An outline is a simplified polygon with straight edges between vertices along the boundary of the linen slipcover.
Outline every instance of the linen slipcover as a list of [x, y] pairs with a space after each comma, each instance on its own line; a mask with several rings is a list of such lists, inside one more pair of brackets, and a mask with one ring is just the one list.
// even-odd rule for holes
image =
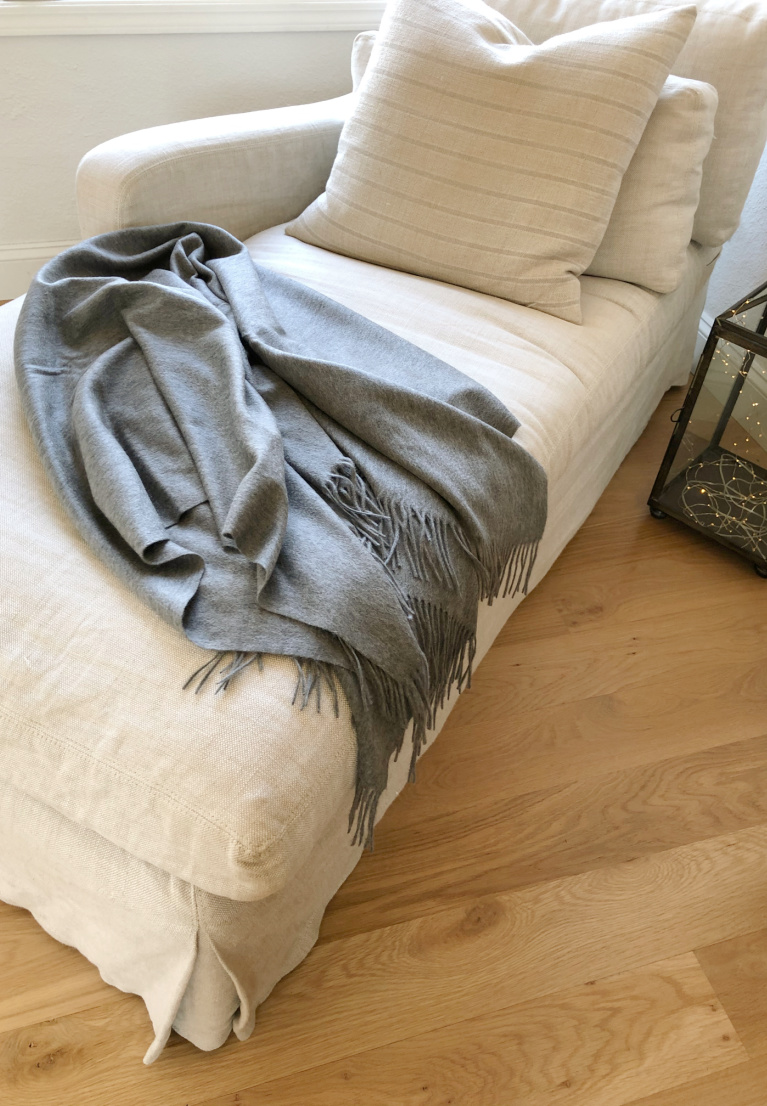
[[[734, 234], [767, 137], [767, 99], [764, 86], [765, 58], [767, 54], [767, 4], [762, 0], [697, 0], [698, 19], [671, 70], [675, 75], [709, 83], [716, 88], [719, 98], [715, 139], [705, 162], [700, 202], [695, 218], [693, 238], [704, 245], [720, 246]], [[552, 36], [597, 22], [676, 7], [673, 0], [492, 0], [492, 5], [521, 27], [533, 42], [539, 43]]]
[[[205, 655], [149, 611], [105, 569], [74, 531], [49, 486], [20, 416], [13, 381], [0, 382], [4, 420], [0, 442], [8, 453], [0, 467], [3, 525], [1, 608], [4, 692], [0, 706], [0, 777], [130, 853], [210, 893], [236, 900], [254, 900], [280, 892], [296, 875], [342, 804], [350, 808], [356, 743], [345, 703], [338, 721], [330, 711], [296, 711], [290, 705], [296, 670], [287, 658], [268, 658], [264, 674], [234, 683], [224, 696], [193, 696], [181, 688]], [[280, 226], [258, 236], [251, 245], [257, 259], [329, 295], [461, 369], [518, 412], [518, 442], [543, 464], [552, 483], [566, 478], [585, 441], [598, 453], [619, 404], [631, 406], [631, 389], [624, 386], [659, 351], [691, 294], [689, 285], [711, 254], [691, 247], [688, 287], [665, 298], [619, 282], [584, 278], [588, 309], [582, 328], [505, 301], [325, 252], [284, 235]], [[489, 615], [496, 633], [507, 608], [495, 603]], [[36, 519], [35, 541], [29, 541], [29, 518]]]
[[[63, 814], [31, 773], [0, 784], [0, 897], [29, 909], [55, 938], [74, 945], [97, 964], [106, 981], [144, 997], [156, 1033], [146, 1061], [159, 1055], [172, 1025], [200, 1048], [217, 1048], [233, 1029], [243, 1039], [253, 1030], [256, 1005], [312, 947], [327, 901], [356, 864], [360, 850], [350, 848], [346, 831], [354, 752], [343, 725], [321, 732], [303, 727], [311, 720], [292, 716], [283, 703], [282, 717], [273, 719], [288, 763], [281, 782], [261, 740], [249, 752], [271, 789], [276, 825], [280, 803], [299, 808], [318, 799], [303, 780], [303, 793], [292, 794], [291, 738], [317, 742], [316, 761], [332, 758], [335, 775], [329, 782], [335, 804], [304, 858], [273, 892], [253, 902], [239, 902], [211, 893], [155, 865], [101, 835], [78, 818]], [[629, 285], [591, 278], [583, 279], [585, 323], [579, 328], [502, 301], [330, 255], [285, 237], [278, 228], [256, 237], [249, 245], [256, 259], [325, 291], [432, 351], [454, 361], [501, 397], [515, 395], [524, 406], [524, 442], [552, 472], [549, 520], [533, 582], [537, 582], [582, 523], [668, 385], [683, 382], [689, 367], [713, 252], [690, 247], [685, 282], [674, 295], [661, 297]], [[41, 472], [27, 472], [33, 454], [13, 390], [6, 387], [18, 302], [0, 309], [0, 452], [0, 500], [9, 524], [23, 503], [47, 509], [50, 505]], [[99, 563], [78, 565], [92, 582], [101, 573], [107, 593], [96, 597], [120, 622], [94, 638], [92, 622], [74, 597], [54, 614], [58, 625], [85, 642], [74, 658], [119, 648], [135, 656], [134, 631], [146, 656], [146, 633], [136, 608], [119, 615], [126, 597]], [[137, 691], [116, 754], [138, 771], [139, 756], [129, 762], [126, 746], [135, 741], [150, 769], [155, 735], [131, 724], [147, 710], [162, 673], [177, 671], [178, 659], [171, 649], [157, 674], [146, 668], [147, 691]], [[223, 789], [238, 777], [230, 764], [216, 762], [236, 732], [230, 727], [209, 755], [210, 791], [217, 789], [221, 820], [237, 821]], [[186, 718], [163, 769], [181, 774], [192, 766], [196, 734]], [[518, 602], [518, 597], [481, 610], [479, 650], [482, 655]], [[3, 593], [17, 582], [7, 574], [10, 553], [26, 560], [31, 588], [42, 579], [46, 565], [7, 545], [3, 551]], [[37, 620], [24, 627], [0, 622], [4, 652], [24, 633], [28, 651]], [[189, 844], [186, 824], [168, 819], [163, 825], [180, 857]], [[393, 771], [383, 805], [390, 803], [404, 783], [408, 765], [403, 757]], [[16, 742], [27, 742], [27, 729], [6, 729], [1, 768]], [[93, 670], [83, 673], [78, 695], [83, 703], [89, 684], [99, 705], [100, 685]], [[131, 845], [139, 847], [152, 828], [137, 809]], [[132, 793], [124, 788], [113, 799], [124, 805], [123, 830], [130, 825]], [[41, 640], [28, 658], [39, 666], [41, 652], [58, 648], [55, 640]], [[52, 533], [67, 546], [78, 539], [53, 523]], [[256, 696], [280, 692], [268, 674]], [[295, 858], [287, 854], [296, 841], [283, 841], [285, 874]], [[255, 812], [252, 794], [243, 796], [246, 816]], [[50, 758], [40, 769], [55, 776], [56, 762]], [[563, 338], [572, 336], [563, 361]], [[169, 718], [162, 736], [173, 736]]]

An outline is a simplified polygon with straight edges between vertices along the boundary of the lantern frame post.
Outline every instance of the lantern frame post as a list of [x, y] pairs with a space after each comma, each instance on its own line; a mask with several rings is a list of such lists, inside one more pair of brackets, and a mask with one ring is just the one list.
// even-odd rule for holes
[[[751, 561], [759, 575], [767, 578], [767, 540], [762, 551], [739, 546], [724, 532], [719, 533], [696, 522], [664, 492], [668, 492], [670, 484], [679, 479], [679, 473], [669, 482], [669, 475], [688, 428], [720, 341], [728, 342], [744, 354], [743, 360], [737, 371], [706, 449], [728, 454], [738, 461], [737, 455], [721, 448], [721, 442], [757, 356], [767, 358], [767, 281], [753, 292], [715, 319], [696, 368], [683, 405], [651, 491], [648, 501], [651, 514], [657, 518], [670, 517], [709, 537]], [[739, 317], [760, 307], [761, 311], [755, 326], [749, 327], [738, 321]], [[767, 470], [752, 465], [762, 477], [767, 481]], [[693, 461], [679, 472], [684, 475], [698, 461]]]

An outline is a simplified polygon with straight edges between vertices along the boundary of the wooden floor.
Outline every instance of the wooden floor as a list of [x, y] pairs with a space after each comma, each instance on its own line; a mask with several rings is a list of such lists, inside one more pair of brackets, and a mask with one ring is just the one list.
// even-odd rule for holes
[[252, 1040], [204, 1055], [176, 1037], [154, 1067], [140, 1064], [151, 1035], [142, 1002], [108, 987], [78, 954], [53, 942], [23, 910], [0, 908], [0, 1103], [9, 1106], [570, 1106], [767, 1106], [767, 586], [746, 563], [673, 523], [651, 520], [644, 503], [670, 432], [669, 415], [683, 397], [677, 389], [669, 395], [584, 528], [501, 635], [420, 771], [378, 829], [376, 853], [366, 856], [328, 909], [320, 944], [262, 1007]]

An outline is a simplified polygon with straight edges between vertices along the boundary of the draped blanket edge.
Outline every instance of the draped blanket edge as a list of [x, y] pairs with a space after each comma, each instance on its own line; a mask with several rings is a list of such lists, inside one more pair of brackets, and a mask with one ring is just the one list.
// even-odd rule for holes
[[188, 682], [221, 691], [266, 654], [288, 655], [296, 661], [295, 705], [339, 708], [339, 687], [349, 702], [357, 743], [355, 792], [349, 822], [354, 842], [372, 846], [377, 804], [412, 721], [411, 771], [446, 696], [470, 683], [479, 602], [527, 590], [546, 516], [546, 476], [538, 463], [513, 440], [519, 422], [493, 395], [459, 370], [333, 300], [251, 259], [244, 245], [220, 228], [195, 222], [115, 231], [72, 247], [44, 267], [32, 283], [19, 320], [15, 351], [17, 380], [28, 424], [54, 487], [86, 541], [142, 600], [211, 656]]

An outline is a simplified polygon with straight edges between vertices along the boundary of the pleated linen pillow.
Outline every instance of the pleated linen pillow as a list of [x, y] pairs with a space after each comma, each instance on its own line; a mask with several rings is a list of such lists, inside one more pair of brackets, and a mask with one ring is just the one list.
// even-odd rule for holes
[[[709, 84], [671, 75], [666, 81], [622, 182], [603, 240], [586, 273], [634, 283], [660, 293], [670, 293], [680, 285], [686, 269], [687, 255], [699, 202], [704, 163], [712, 143], [718, 100], [717, 91]], [[359, 34], [353, 44], [351, 67], [354, 87], [358, 87], [367, 67], [376, 37], [375, 30]]]
[[533, 45], [509, 20], [479, 0], [395, 0], [387, 7], [353, 111], [342, 130], [338, 153], [324, 194], [286, 228], [289, 234], [329, 250], [498, 296], [581, 323], [579, 276], [592, 261], [604, 235], [624, 175], [676, 57], [694, 24], [695, 7], [675, 8], [595, 25]]

